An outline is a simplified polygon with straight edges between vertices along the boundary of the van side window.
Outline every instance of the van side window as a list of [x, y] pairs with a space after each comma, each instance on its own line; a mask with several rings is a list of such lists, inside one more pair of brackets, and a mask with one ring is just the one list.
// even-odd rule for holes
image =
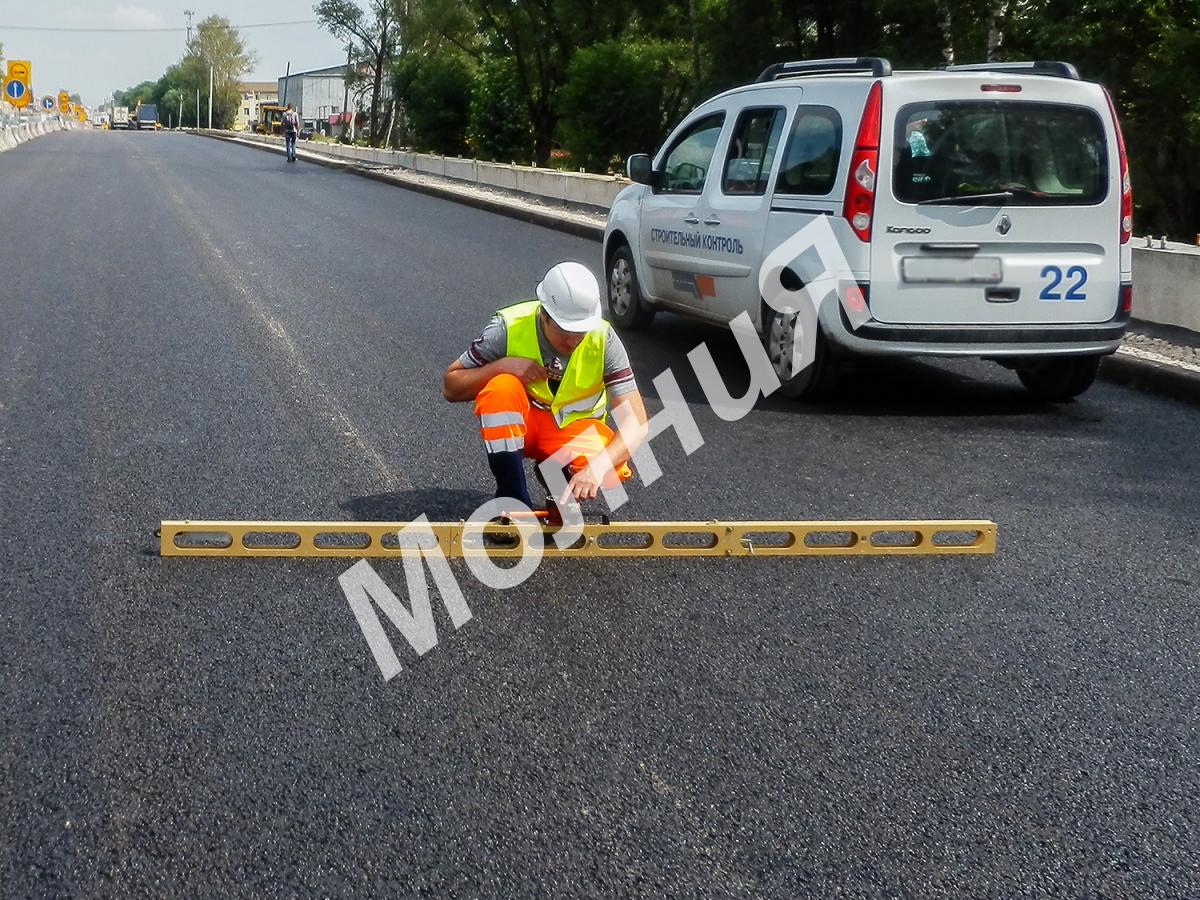
[[775, 190], [776, 194], [787, 194], [811, 196], [824, 196], [831, 192], [836, 181], [842, 144], [842, 125], [840, 116], [834, 109], [822, 106], [800, 106], [790, 133], [780, 173]]
[[763, 195], [766, 191], [784, 121], [784, 110], [780, 108], [746, 109], [740, 114], [730, 142], [725, 166], [722, 192], [728, 195]]
[[692, 124], [676, 142], [664, 160], [660, 182], [656, 193], [698, 194], [702, 191], [724, 120], [724, 114], [720, 113], [703, 118]]

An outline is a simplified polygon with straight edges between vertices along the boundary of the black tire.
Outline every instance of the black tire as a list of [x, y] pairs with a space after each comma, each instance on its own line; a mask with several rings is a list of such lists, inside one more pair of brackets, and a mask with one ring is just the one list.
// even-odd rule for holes
[[607, 276], [608, 291], [607, 295], [610, 320], [623, 328], [634, 330], [641, 330], [649, 326], [655, 316], [656, 310], [646, 304], [640, 288], [632, 255], [629, 247], [623, 244], [613, 252], [609, 262]]
[[815, 400], [827, 396], [834, 389], [837, 373], [836, 361], [830, 353], [826, 339], [818, 326], [817, 330], [814, 361], [797, 374], [792, 373], [796, 315], [780, 313], [764, 304], [763, 314], [764, 318], [763, 341], [774, 370], [781, 383], [780, 394], [793, 399]]
[[1101, 356], [1081, 356], [1074, 357], [1038, 359], [1016, 367], [1017, 374], [1025, 388], [1032, 394], [1042, 400], [1050, 402], [1062, 402], [1073, 398], [1087, 391], [1096, 378], [1101, 360]]

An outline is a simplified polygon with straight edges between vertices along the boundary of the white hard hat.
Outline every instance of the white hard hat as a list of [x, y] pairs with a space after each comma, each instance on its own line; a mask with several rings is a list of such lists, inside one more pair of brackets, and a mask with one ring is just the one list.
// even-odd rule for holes
[[568, 332], [585, 333], [600, 327], [604, 321], [601, 314], [599, 285], [595, 277], [587, 267], [577, 262], [563, 262], [552, 267], [537, 286], [536, 295], [543, 308], [558, 326]]

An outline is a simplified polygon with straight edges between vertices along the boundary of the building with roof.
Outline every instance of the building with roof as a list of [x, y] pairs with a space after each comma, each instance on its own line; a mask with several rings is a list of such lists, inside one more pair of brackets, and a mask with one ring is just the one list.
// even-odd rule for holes
[[259, 106], [264, 103], [276, 103], [278, 98], [277, 84], [273, 82], [245, 82], [238, 85], [241, 100], [234, 121], [234, 131], [241, 131], [253, 130], [259, 118]]

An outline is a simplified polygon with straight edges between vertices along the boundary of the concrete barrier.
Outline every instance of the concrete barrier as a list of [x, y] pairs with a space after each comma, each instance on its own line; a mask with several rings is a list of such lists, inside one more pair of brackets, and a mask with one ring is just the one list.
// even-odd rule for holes
[[[631, 182], [623, 178], [590, 174], [565, 172], [559, 170], [488, 162], [401, 150], [379, 149], [322, 143], [315, 145], [300, 145], [305, 149], [352, 161], [404, 168], [412, 171], [525, 194], [560, 203], [606, 211], [619, 191]], [[282, 145], [282, 137], [237, 132], [221, 132], [254, 142]]]
[[1182, 328], [1200, 333], [1200, 248], [1182, 244], [1170, 244], [1166, 247], [1145, 247], [1146, 239], [1134, 238], [1133, 266], [1134, 270], [1134, 316], [1145, 321]]
[[62, 124], [56, 120], [49, 120], [44, 122], [28, 122], [10, 126], [0, 126], [0, 152], [12, 149], [26, 142], [47, 134], [64, 129]]

